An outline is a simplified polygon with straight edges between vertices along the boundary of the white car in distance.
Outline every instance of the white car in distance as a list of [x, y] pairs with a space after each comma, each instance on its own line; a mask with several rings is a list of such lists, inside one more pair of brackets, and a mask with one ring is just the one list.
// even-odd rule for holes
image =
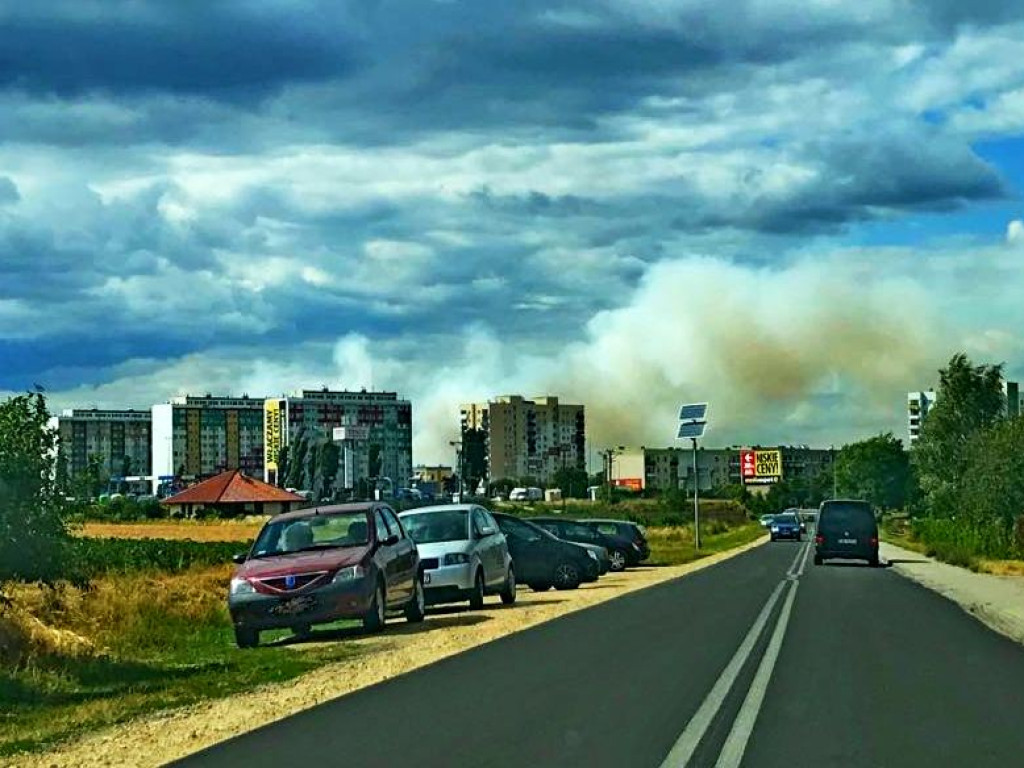
[[472, 608], [482, 608], [486, 594], [498, 594], [504, 604], [513, 604], [516, 598], [516, 584], [514, 568], [505, 537], [488, 511], [479, 505], [460, 504], [417, 508], [398, 515], [411, 538], [416, 542], [420, 557], [426, 601], [430, 604], [460, 602], [467, 599]]

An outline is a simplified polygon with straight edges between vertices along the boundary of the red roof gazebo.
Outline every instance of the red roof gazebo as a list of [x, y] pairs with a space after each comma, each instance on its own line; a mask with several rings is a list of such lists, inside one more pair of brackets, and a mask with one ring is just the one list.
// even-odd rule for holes
[[222, 516], [232, 516], [276, 514], [295, 508], [306, 501], [303, 497], [246, 475], [239, 470], [229, 470], [199, 483], [175, 495], [161, 501], [171, 513], [192, 516], [200, 510], [213, 508]]

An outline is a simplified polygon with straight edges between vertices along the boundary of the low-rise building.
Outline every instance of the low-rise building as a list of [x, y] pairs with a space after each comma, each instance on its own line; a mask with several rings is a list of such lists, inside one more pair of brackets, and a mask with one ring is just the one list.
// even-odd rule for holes
[[[745, 480], [741, 464], [742, 455], [749, 453], [779, 454], [778, 478], [806, 478], [815, 477], [832, 466], [833, 452], [829, 449], [816, 449], [805, 446], [775, 446], [771, 447], [751, 446], [753, 447], [697, 448], [697, 474], [700, 490], [705, 491], [730, 485], [753, 484], [749, 478]], [[612, 485], [634, 491], [692, 490], [694, 481], [693, 450], [681, 447], [653, 448], [643, 446], [610, 451], [610, 466], [605, 462]], [[765, 477], [766, 482], [775, 482], [769, 477]]]

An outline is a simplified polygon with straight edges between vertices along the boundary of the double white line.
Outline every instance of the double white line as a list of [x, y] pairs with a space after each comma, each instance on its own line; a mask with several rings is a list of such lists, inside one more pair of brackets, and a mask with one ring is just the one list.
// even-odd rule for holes
[[811, 545], [809, 540], [798, 551], [784, 579], [778, 583], [735, 653], [663, 762], [661, 768], [685, 768], [722, 705], [761, 635], [776, 604], [787, 587], [788, 591], [769, 643], [745, 698], [716, 762], [716, 768], [737, 768], [741, 761], [763, 701], [782, 643], [791, 612], [800, 577], [804, 570]]

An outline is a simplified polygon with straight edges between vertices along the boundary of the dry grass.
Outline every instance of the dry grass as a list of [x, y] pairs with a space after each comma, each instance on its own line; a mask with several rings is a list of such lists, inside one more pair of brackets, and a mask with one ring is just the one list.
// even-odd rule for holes
[[207, 542], [218, 541], [232, 542], [254, 539], [263, 523], [263, 519], [248, 518], [243, 520], [192, 521], [188, 520], [121, 523], [87, 522], [75, 531], [79, 535], [90, 537], [102, 537], [136, 539], [169, 539], [203, 541]]
[[979, 571], [995, 575], [1024, 577], [1024, 560], [990, 560], [984, 559], [979, 562]]

